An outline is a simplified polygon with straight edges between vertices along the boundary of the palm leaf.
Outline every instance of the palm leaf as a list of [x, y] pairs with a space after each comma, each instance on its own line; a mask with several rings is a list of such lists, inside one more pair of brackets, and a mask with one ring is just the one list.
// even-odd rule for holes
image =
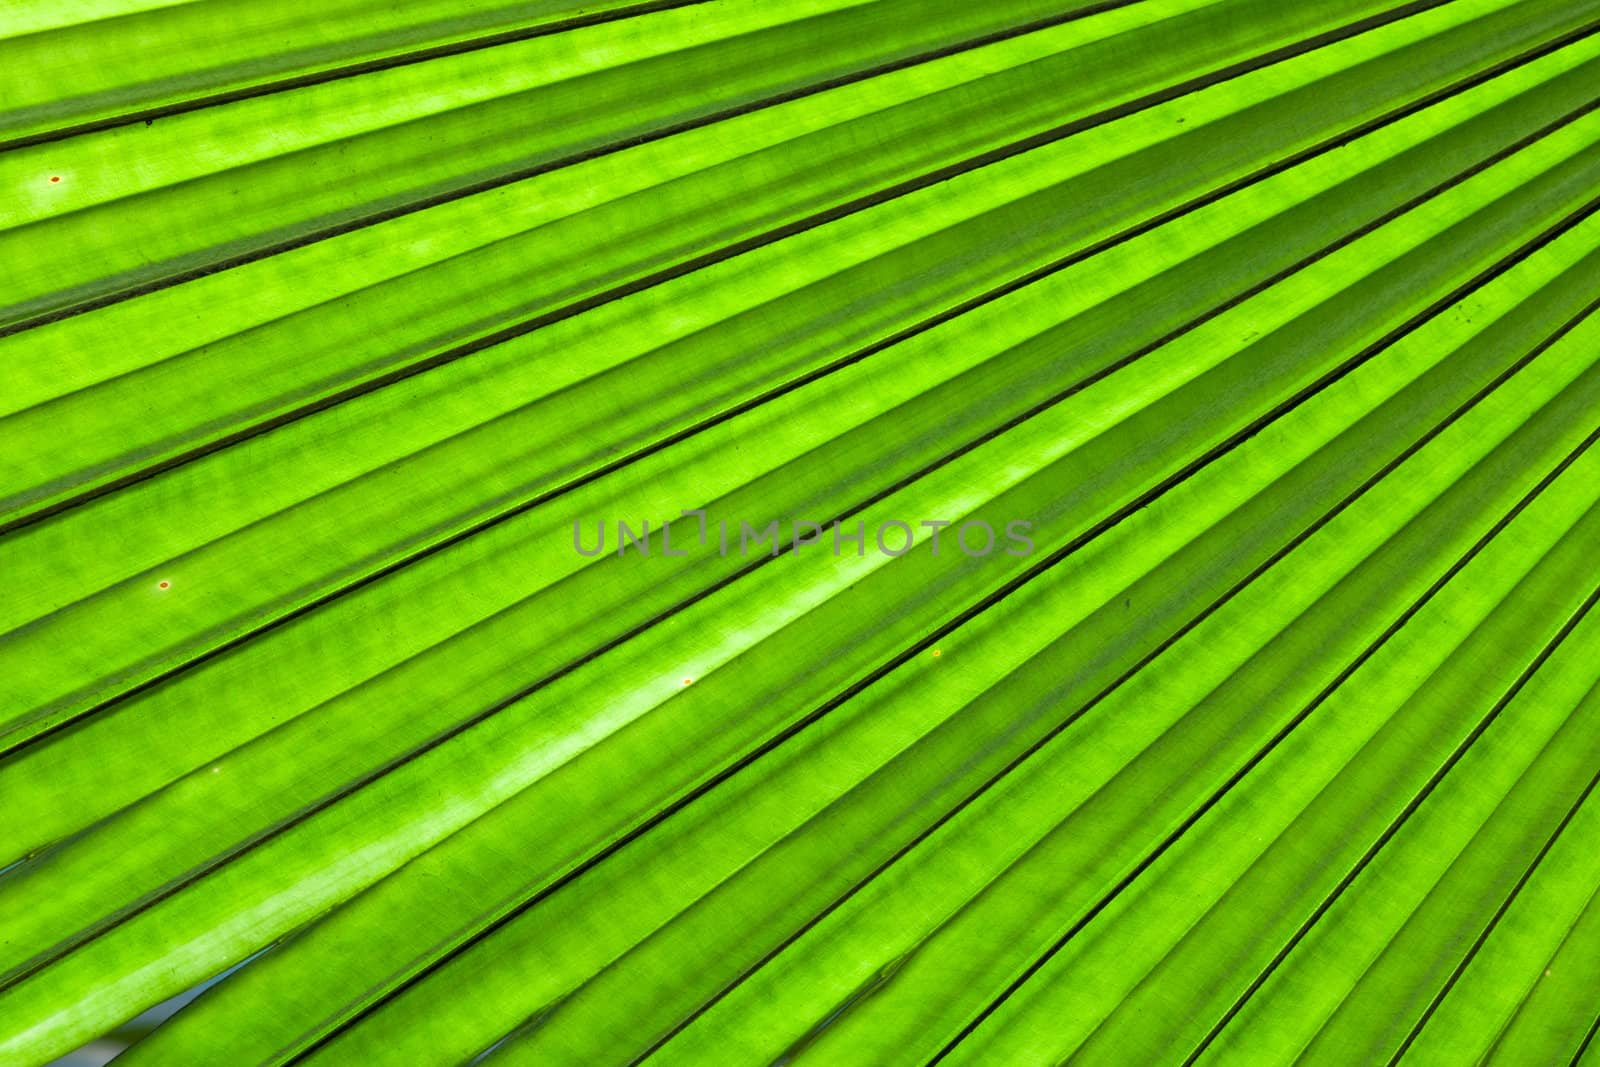
[[[127, 1051], [129, 1063], [365, 1063], [1575, 1063], [1595, 1054], [1600, 715], [1600, 449], [1600, 2], [1559, 0], [996, 2], [841, 0], [655, 2], [76, 0], [0, 14], [0, 263], [0, 633], [0, 1060], [41, 1064], [200, 984], [215, 983]], [[620, 551], [619, 520], [648, 537]]]

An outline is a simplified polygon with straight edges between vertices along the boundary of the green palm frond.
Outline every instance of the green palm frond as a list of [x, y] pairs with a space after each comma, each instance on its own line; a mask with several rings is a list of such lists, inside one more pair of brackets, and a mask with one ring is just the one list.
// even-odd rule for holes
[[0, 11], [0, 865], [0, 1063], [43, 1064], [226, 972], [123, 1056], [129, 1064], [1450, 1064], [1571, 1065], [1600, 1057], [1600, 448], [1600, 0], [653, 0], [61, 0]]

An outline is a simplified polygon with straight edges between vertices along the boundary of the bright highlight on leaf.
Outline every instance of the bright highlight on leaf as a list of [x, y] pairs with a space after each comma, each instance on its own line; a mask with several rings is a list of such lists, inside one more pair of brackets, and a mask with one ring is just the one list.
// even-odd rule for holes
[[0, 556], [0, 1050], [0, 1064], [38, 1065], [115, 1042], [127, 1064], [1106, 1064], [1594, 1064], [1600, 1048], [1600, 107], [1600, 0], [417, 0], [64, 0], [0, 13]]

